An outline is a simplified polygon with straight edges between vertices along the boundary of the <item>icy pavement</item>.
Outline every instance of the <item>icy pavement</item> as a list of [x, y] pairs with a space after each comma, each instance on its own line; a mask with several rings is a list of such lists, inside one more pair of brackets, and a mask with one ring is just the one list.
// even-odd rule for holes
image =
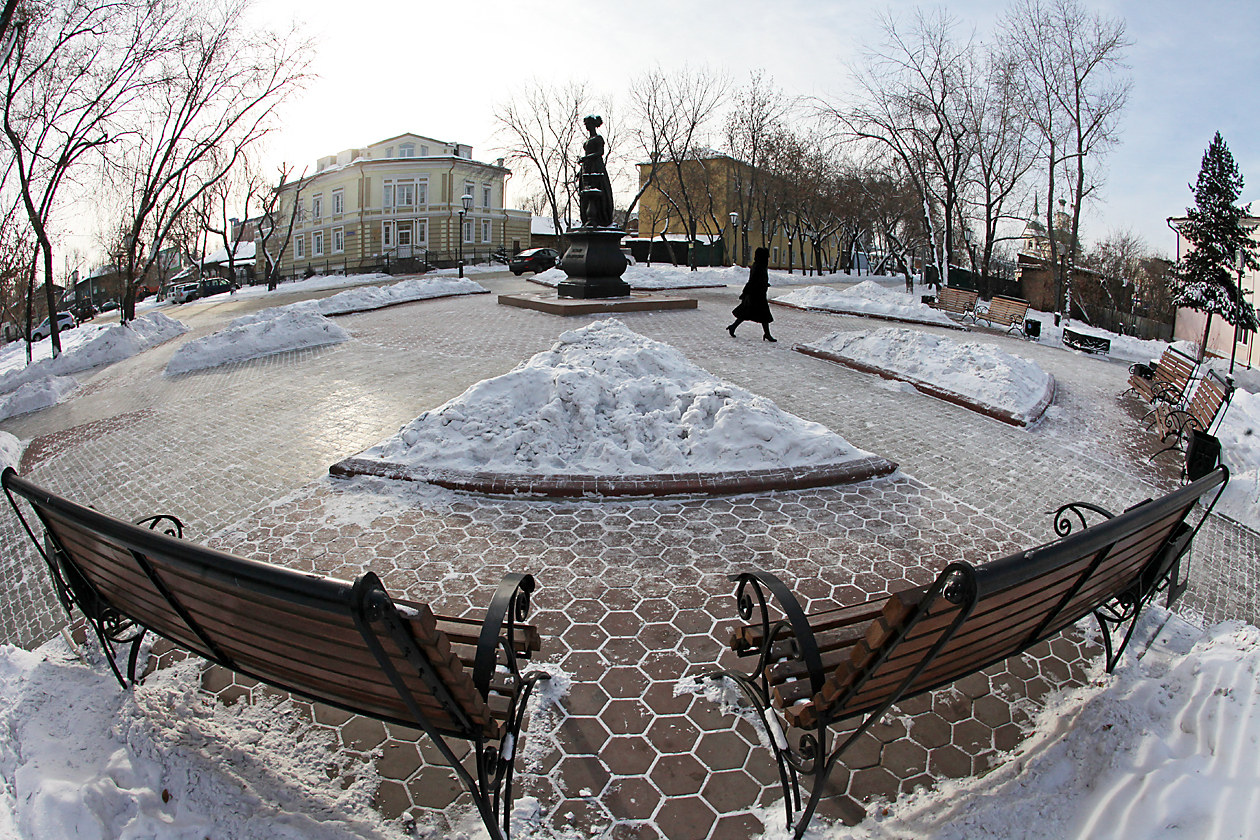
[[[456, 612], [482, 604], [501, 572], [522, 567], [539, 578], [534, 617], [545, 634], [542, 660], [573, 678], [570, 693], [530, 730], [521, 785], [523, 813], [534, 836], [746, 837], [761, 832], [778, 792], [771, 761], [746, 723], [679, 689], [679, 681], [716, 665], [735, 607], [726, 573], [755, 564], [786, 576], [813, 602], [856, 598], [927, 578], [950, 559], [985, 558], [1043, 541], [1050, 535], [1047, 511], [1077, 498], [1118, 510], [1175, 485], [1176, 464], [1146, 462], [1157, 441], [1136, 423], [1140, 410], [1123, 392], [1127, 365], [1001, 335], [983, 339], [1035, 362], [1059, 382], [1055, 403], [1036, 426], [1022, 430], [788, 349], [838, 331], [879, 327], [864, 318], [776, 309], [777, 345], [730, 337], [723, 331], [739, 292], [736, 286], [697, 293], [699, 310], [625, 314], [627, 327], [674, 347], [706, 370], [901, 465], [900, 474], [848, 487], [708, 499], [550, 502], [496, 499], [327, 476], [328, 466], [387, 437], [425, 411], [551, 347], [560, 333], [593, 322], [498, 306], [491, 295], [448, 298], [336, 318], [353, 338], [335, 346], [290, 352], [176, 377], [160, 375], [176, 348], [284, 296], [222, 298], [178, 308], [190, 334], [104, 369], [79, 374], [81, 389], [64, 404], [0, 423], [29, 444], [21, 468], [34, 480], [122, 517], [172, 512], [190, 524], [189, 537], [247, 555], [346, 577], [371, 567], [390, 588]], [[168, 726], [171, 765], [209, 774], [204, 787], [174, 788], [191, 818], [217, 811], [219, 791], [234, 784], [261, 792], [258, 813], [292, 812], [296, 826], [362, 778], [376, 775], [374, 832], [399, 834], [405, 813], [433, 837], [465, 824], [466, 804], [449, 772], [430, 765], [424, 739], [326, 709], [274, 707], [296, 744], [289, 754], [273, 729], [248, 744], [258, 704], [276, 704], [274, 692], [212, 668], [199, 678], [224, 705], [199, 712], [241, 726], [229, 743], [243, 764], [217, 770], [178, 724], [142, 715], [145, 726]], [[872, 803], [987, 769], [1020, 743], [1054, 688], [1090, 685], [1079, 640], [1066, 640], [904, 706], [855, 752], [824, 815], [856, 820]], [[1195, 542], [1191, 590], [1178, 607], [1211, 621], [1260, 617], [1254, 580], [1260, 537], [1215, 520]], [[62, 620], [37, 559], [6, 514], [0, 517], [7, 590], [0, 604], [0, 632], [26, 647], [52, 636]], [[328, 792], [282, 778], [303, 732], [327, 746]], [[527, 289], [523, 280], [480, 274], [477, 281], [496, 293]], [[163, 790], [140, 777], [135, 789]]]

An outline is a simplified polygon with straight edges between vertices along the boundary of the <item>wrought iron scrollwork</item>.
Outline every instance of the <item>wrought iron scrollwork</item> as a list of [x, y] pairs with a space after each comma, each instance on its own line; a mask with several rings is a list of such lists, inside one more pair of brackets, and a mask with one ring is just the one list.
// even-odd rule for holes
[[157, 531], [171, 537], [183, 539], [183, 523], [176, 517], [165, 513], [137, 520], [134, 524], [147, 527], [151, 530]]
[[1089, 527], [1090, 523], [1087, 514], [1093, 514], [1104, 519], [1113, 518], [1114, 514], [1103, 508], [1086, 502], [1074, 502], [1062, 506], [1053, 513], [1053, 525], [1056, 536], [1065, 537], [1072, 533], [1075, 527], [1073, 516], [1081, 528]]

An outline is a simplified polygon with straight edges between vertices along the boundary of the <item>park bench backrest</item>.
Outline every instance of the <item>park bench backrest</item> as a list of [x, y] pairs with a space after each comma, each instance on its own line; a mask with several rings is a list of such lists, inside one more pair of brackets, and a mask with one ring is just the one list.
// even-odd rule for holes
[[947, 312], [959, 314], [966, 314], [972, 310], [978, 298], [978, 292], [947, 286], [941, 286], [938, 291], [935, 307]]
[[1197, 368], [1197, 363], [1193, 358], [1169, 346], [1163, 352], [1154, 373], [1153, 384], [1157, 395], [1169, 402], [1178, 403], [1185, 393]]
[[[246, 675], [306, 697], [389, 721], [417, 727], [415, 713], [380, 661], [385, 656], [429, 724], [437, 731], [465, 738], [498, 738], [503, 710], [492, 710], [476, 687], [470, 669], [461, 661], [460, 647], [475, 646], [478, 623], [436, 617], [427, 605], [392, 601], [372, 574], [353, 583], [233, 556], [111, 517], [49, 493], [6, 470], [2, 479], [6, 489], [27, 499], [43, 523], [57, 551], [48, 559], [73, 587], [90, 587], [92, 594], [140, 625], [205, 658]], [[386, 629], [372, 626], [397, 616], [431, 669], [428, 681]]]
[[907, 698], [946, 684], [1020, 652], [1066, 628], [1118, 596], [1145, 597], [1162, 578], [1188, 541], [1190, 528], [1182, 524], [1200, 497], [1225, 482], [1227, 473], [1220, 468], [1190, 485], [1061, 539], [979, 566], [955, 562], [930, 586], [893, 593], [809, 701], [784, 708], [785, 718], [795, 726], [812, 727], [820, 720], [833, 721], [876, 710], [894, 698]]
[[1229, 401], [1234, 388], [1214, 371], [1210, 371], [1199, 381], [1187, 406], [1186, 411], [1200, 430], [1208, 431], [1221, 408]]
[[1026, 300], [995, 295], [989, 303], [985, 319], [992, 323], [996, 323], [1008, 326], [1023, 323], [1030, 303]]

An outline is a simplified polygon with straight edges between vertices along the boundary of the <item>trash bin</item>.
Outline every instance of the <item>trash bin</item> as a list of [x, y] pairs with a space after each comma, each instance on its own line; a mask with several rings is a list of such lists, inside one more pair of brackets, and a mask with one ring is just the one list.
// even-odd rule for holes
[[1194, 481], [1206, 475], [1216, 467], [1220, 456], [1220, 443], [1218, 438], [1201, 430], [1196, 429], [1191, 431], [1191, 436], [1187, 446], [1186, 457], [1186, 474], [1189, 480]]
[[1034, 340], [1039, 339], [1041, 328], [1041, 324], [1040, 320], [1034, 319], [1026, 319], [1024, 323], [1024, 332], [1027, 337]]

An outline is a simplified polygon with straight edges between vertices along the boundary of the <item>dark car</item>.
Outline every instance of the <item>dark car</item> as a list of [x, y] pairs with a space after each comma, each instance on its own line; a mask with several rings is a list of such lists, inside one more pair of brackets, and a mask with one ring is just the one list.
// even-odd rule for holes
[[518, 276], [527, 271], [538, 273], [556, 266], [561, 256], [556, 250], [548, 248], [537, 248], [523, 251], [513, 256], [509, 262], [509, 269]]
[[97, 309], [88, 301], [83, 301], [72, 308], [73, 313], [78, 322], [81, 323], [91, 320], [97, 315]]

